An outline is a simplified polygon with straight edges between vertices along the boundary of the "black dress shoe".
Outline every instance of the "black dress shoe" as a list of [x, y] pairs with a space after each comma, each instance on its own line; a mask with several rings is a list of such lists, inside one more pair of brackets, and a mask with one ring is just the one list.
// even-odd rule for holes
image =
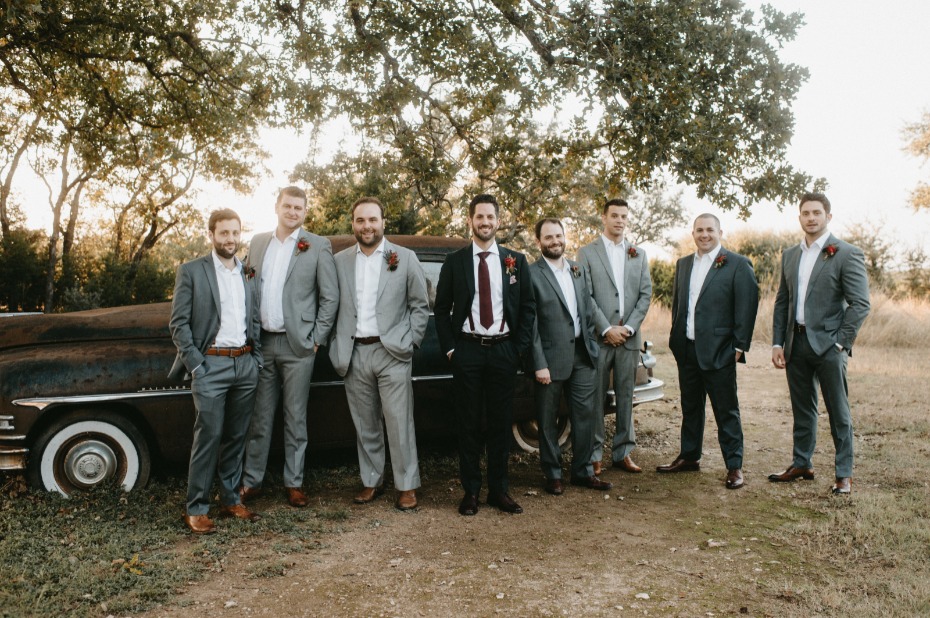
[[831, 493], [835, 495], [849, 495], [851, 492], [851, 479], [847, 477], [841, 478], [837, 476], [836, 480], [831, 489]]
[[563, 487], [561, 479], [547, 479], [544, 488], [547, 493], [558, 496], [563, 494]]
[[798, 468], [791, 466], [782, 473], [778, 474], [770, 474], [767, 479], [771, 482], [790, 482], [800, 478], [806, 480], [813, 480], [815, 477], [813, 468]]
[[470, 494], [466, 493], [459, 504], [458, 510], [461, 516], [475, 516], [479, 509], [478, 502], [478, 496], [474, 494]]
[[570, 481], [572, 485], [587, 487], [592, 489], [601, 490], [608, 490], [612, 488], [612, 483], [602, 480], [596, 476], [589, 477], [572, 477]]
[[699, 461], [689, 461], [681, 458], [677, 458], [670, 464], [657, 466], [656, 471], [660, 473], [675, 473], [693, 471], [700, 471], [700, 465]]
[[740, 468], [735, 468], [730, 470], [729, 470], [726, 478], [725, 485], [727, 489], [738, 489], [744, 486], [744, 478]]
[[517, 503], [506, 493], [500, 493], [496, 494], [489, 494], [487, 501], [488, 505], [497, 507], [501, 511], [514, 514], [519, 514], [523, 512], [522, 507]]

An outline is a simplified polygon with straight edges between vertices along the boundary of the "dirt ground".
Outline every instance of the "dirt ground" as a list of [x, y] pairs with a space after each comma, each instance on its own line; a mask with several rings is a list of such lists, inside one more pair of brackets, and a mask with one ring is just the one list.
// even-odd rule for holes
[[[654, 466], [671, 461], [677, 453], [679, 408], [673, 357], [660, 350], [658, 376], [666, 382], [665, 400], [635, 409], [639, 445], [633, 456], [645, 472], [633, 475], [608, 468], [601, 476], [615, 485], [608, 493], [567, 486], [564, 496], [554, 497], [543, 492], [537, 459], [517, 455], [511, 463], [511, 493], [526, 511], [521, 516], [503, 514], [483, 504], [476, 517], [460, 517], [455, 510], [461, 493], [451, 468], [434, 471], [425, 466], [419, 510], [406, 513], [393, 509], [390, 492], [371, 505], [351, 505], [352, 490], [314, 493], [318, 506], [349, 510], [341, 532], [319, 536], [320, 548], [304, 553], [275, 553], [271, 534], [237, 543], [224, 560], [221, 572], [188, 587], [178, 597], [148, 613], [152, 616], [265, 615], [320, 616], [590, 616], [615, 615], [692, 616], [742, 615], [765, 616], [809, 615], [809, 597], [827, 593], [835, 564], [791, 542], [785, 527], [824, 517], [817, 510], [845, 499], [831, 497], [833, 448], [825, 415], [821, 415], [816, 481], [772, 486], [765, 476], [790, 464], [791, 424], [785, 375], [771, 367], [767, 346], [759, 345], [738, 372], [744, 426], [746, 487], [733, 492], [723, 487], [725, 474], [712, 415], [708, 414], [702, 472], [658, 476]], [[880, 463], [870, 452], [869, 442], [860, 439], [853, 499], [871, 491]], [[849, 365], [854, 420], [860, 407], [878, 405], [860, 397], [868, 387], [859, 377], [869, 370], [869, 354]], [[277, 497], [259, 500], [258, 510], [286, 508]], [[272, 564], [273, 576], [256, 576]], [[921, 406], [918, 396], [906, 405]]]

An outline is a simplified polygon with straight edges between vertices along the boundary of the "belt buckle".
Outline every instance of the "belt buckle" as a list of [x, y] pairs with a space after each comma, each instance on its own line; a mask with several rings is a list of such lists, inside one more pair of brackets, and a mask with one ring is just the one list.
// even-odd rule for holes
[[493, 337], [485, 336], [481, 336], [480, 340], [479, 344], [483, 347], [492, 347], [494, 341]]

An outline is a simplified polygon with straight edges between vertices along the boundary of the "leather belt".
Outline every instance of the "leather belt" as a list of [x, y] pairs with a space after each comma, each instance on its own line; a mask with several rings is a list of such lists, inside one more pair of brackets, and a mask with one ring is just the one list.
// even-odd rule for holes
[[477, 341], [481, 346], [490, 347], [506, 341], [510, 339], [510, 333], [506, 333], [501, 335], [490, 336], [478, 335], [473, 333], [463, 332], [461, 333], [462, 339]]
[[372, 336], [370, 337], [354, 337], [355, 344], [362, 345], [369, 345], [381, 342], [380, 336]]
[[231, 357], [238, 357], [252, 352], [252, 346], [247, 344], [243, 346], [235, 348], [213, 346], [207, 349], [205, 355]]
[[802, 324], [796, 323], [795, 323], [793, 329], [795, 333], [803, 334], [806, 333], [806, 326]]

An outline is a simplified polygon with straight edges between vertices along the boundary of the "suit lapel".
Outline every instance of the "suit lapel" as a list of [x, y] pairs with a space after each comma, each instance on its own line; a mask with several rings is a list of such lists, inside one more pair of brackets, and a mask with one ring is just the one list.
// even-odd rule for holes
[[[394, 250], [393, 246], [385, 239], [384, 246], [384, 251], [382, 255], [383, 257], [384, 265], [379, 264], [379, 268], [383, 268], [383, 271], [379, 275], [379, 281], [377, 295], [377, 299], [380, 300], [389, 280], [392, 273], [387, 267], [387, 257], [390, 252]], [[400, 266], [398, 262], [398, 269]]]
[[598, 255], [607, 274], [608, 278], [613, 284], [618, 293], [621, 289], [619, 283], [615, 280], [613, 268], [608, 255], [603, 237], [600, 237], [594, 244], [595, 253]]
[[286, 282], [291, 275], [299, 255], [301, 252], [296, 248], [296, 244], [303, 240], [309, 244], [310, 240], [302, 228], [298, 234], [293, 253], [291, 254], [285, 279]]
[[349, 290], [349, 294], [353, 307], [357, 311], [356, 271], [357, 253], [358, 249], [357, 245], [351, 249], [346, 261], [347, 261], [347, 273], [346, 277]]
[[[815, 286], [815, 282], [825, 267], [828, 260], [824, 259], [825, 255], [818, 255], [813, 266], [806, 290], [805, 303], [809, 297]], [[831, 233], [824, 246], [825, 247], [835, 241], [835, 240]]]
[[467, 285], [468, 297], [468, 306], [470, 307], [474, 299], [476, 292], [476, 283], [474, 271], [474, 242], [462, 252], [462, 257], [461, 264], [464, 270], [465, 280]]
[[683, 275], [678, 283], [678, 298], [680, 299], [678, 305], [678, 312], [679, 316], [686, 318], [688, 311], [689, 304], [690, 284], [691, 275], [694, 267], [694, 253], [684, 258]]
[[259, 234], [253, 239], [253, 243], [250, 247], [247, 259], [247, 264], [256, 270], [256, 277], [260, 277], [264, 256], [273, 233], [270, 234]]
[[[700, 291], [698, 295], [698, 300], [699, 300], [714, 278], [719, 270], [726, 266], [726, 262], [717, 268], [716, 259], [720, 259], [722, 256], [726, 260], [727, 251], [721, 247], [717, 257], [711, 266], [704, 280]], [[693, 257], [692, 259], [692, 268], [693, 266]]]
[[205, 257], [202, 263], [213, 297], [215, 307], [218, 316], [222, 315], [221, 301], [217, 278], [211, 252], [211, 254]]
[[[545, 258], [540, 258], [538, 269], [541, 271], [544, 278], [553, 289], [565, 309], [570, 311], [567, 304], [567, 300], [564, 296], [561, 288], [552, 270], [545, 261]], [[577, 294], [577, 286], [576, 288], [576, 296]]]

